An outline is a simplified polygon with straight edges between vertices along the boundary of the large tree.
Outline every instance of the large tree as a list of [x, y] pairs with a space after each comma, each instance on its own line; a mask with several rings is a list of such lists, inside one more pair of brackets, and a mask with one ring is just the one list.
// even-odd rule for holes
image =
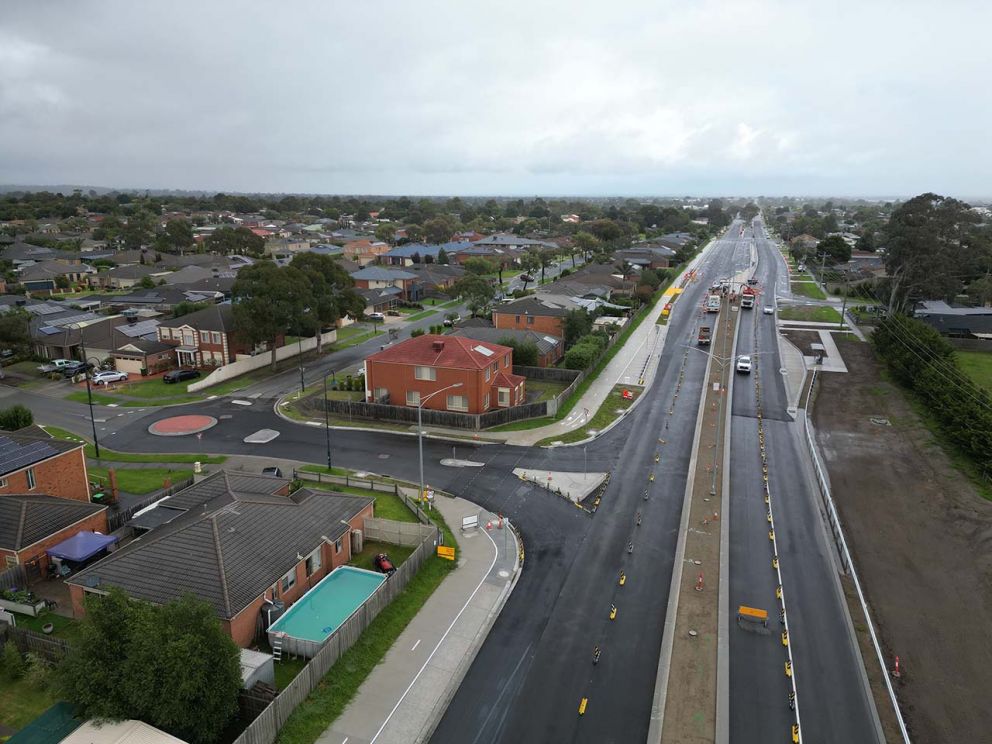
[[206, 238], [205, 243], [208, 249], [225, 255], [234, 254], [260, 256], [264, 253], [265, 245], [265, 239], [254, 234], [251, 230], [245, 227], [232, 228], [228, 227], [220, 227]]
[[828, 265], [834, 265], [840, 263], [845, 263], [850, 260], [852, 251], [851, 248], [843, 238], [839, 235], [830, 235], [818, 243], [816, 250], [817, 255], [819, 259]]
[[495, 289], [491, 283], [481, 276], [472, 274], [467, 274], [452, 285], [451, 294], [462, 297], [465, 301], [471, 314], [475, 316], [485, 311], [495, 296]]
[[166, 224], [164, 231], [160, 237], [164, 248], [169, 251], [181, 255], [194, 246], [194, 239], [191, 222], [178, 218], [169, 220]]
[[0, 351], [9, 349], [20, 355], [28, 353], [32, 346], [32, 338], [30, 332], [30, 315], [23, 310], [13, 309], [8, 312], [0, 314]]
[[310, 280], [299, 268], [293, 266], [279, 267], [268, 261], [262, 261], [241, 269], [232, 288], [232, 297], [235, 329], [250, 344], [270, 343], [272, 371], [276, 369], [276, 342], [279, 336], [307, 326], [309, 316], [315, 312]]
[[107, 595], [88, 601], [86, 615], [80, 624], [79, 635], [57, 673], [60, 691], [82, 717], [114, 720], [139, 719], [194, 744], [214, 743], [237, 711], [241, 680], [239, 647], [224, 633], [209, 604], [189, 596], [160, 607], [132, 599], [117, 589], [111, 589]]
[[309, 330], [316, 333], [318, 354], [322, 351], [320, 328], [332, 325], [343, 316], [360, 317], [365, 308], [365, 301], [355, 290], [353, 280], [337, 260], [329, 256], [307, 252], [296, 254], [289, 265], [300, 270], [309, 282], [309, 289], [313, 301], [311, 311], [307, 316], [311, 326]]

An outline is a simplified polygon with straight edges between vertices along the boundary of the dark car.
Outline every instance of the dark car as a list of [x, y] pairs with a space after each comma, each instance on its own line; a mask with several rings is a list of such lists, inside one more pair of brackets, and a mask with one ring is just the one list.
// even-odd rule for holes
[[520, 281], [529, 282], [527, 283], [535, 281], [534, 280], [533, 276], [532, 276], [528, 274], [521, 274], [519, 278], [522, 280]]
[[198, 370], [186, 369], [177, 369], [166, 373], [162, 378], [164, 383], [173, 383], [198, 378], [202, 375]]
[[93, 368], [93, 365], [89, 363], [79, 362], [75, 362], [70, 364], [66, 365], [61, 368], [61, 372], [64, 378], [70, 378], [85, 371]]
[[387, 575], [392, 575], [397, 570], [386, 553], [378, 553], [375, 557], [373, 562], [376, 570]]
[[282, 472], [280, 468], [275, 466], [270, 466], [262, 469], [262, 474], [267, 475], [273, 476], [281, 478], [282, 476]]

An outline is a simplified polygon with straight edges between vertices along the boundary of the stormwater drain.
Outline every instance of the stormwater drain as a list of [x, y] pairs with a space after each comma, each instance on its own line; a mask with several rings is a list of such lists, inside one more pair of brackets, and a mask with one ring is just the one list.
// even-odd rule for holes
[[507, 571], [505, 570], [500, 570], [497, 574], [502, 578], [508, 578], [511, 574]]
[[877, 417], [870, 417], [870, 422], [876, 425], [881, 426], [891, 426], [890, 422], [887, 418]]

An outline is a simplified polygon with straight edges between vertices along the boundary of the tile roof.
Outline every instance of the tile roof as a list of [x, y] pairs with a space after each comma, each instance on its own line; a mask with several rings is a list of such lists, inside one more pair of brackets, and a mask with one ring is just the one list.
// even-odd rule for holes
[[498, 314], [514, 314], [559, 317], [563, 317], [571, 310], [580, 307], [575, 303], [565, 298], [556, 297], [554, 298], [538, 295], [522, 298], [514, 302], [496, 307], [493, 311]]
[[23, 434], [16, 432], [0, 432], [0, 476], [25, 468], [66, 452], [83, 447], [83, 443]]
[[210, 306], [194, 312], [176, 318], [172, 318], [161, 321], [160, 326], [173, 328], [188, 326], [201, 330], [218, 331], [233, 331], [233, 315], [232, 306], [228, 304], [219, 304]]
[[398, 279], [405, 280], [417, 279], [417, 275], [406, 271], [372, 266], [368, 266], [351, 274], [352, 279], [365, 280], [393, 281]]
[[415, 338], [408, 339], [369, 356], [366, 361], [396, 363], [454, 369], [466, 369], [477, 370], [484, 369], [505, 354], [512, 352], [512, 348], [493, 343], [483, 342], [462, 336], [426, 334]]
[[373, 499], [302, 489], [289, 496], [277, 496], [272, 489], [286, 486], [288, 480], [222, 471], [162, 502], [170, 508], [187, 503], [189, 510], [68, 579], [68, 583], [88, 587], [118, 586], [132, 596], [162, 605], [189, 592], [209, 602], [219, 616], [228, 620], [242, 611], [298, 563], [297, 554], [307, 555], [322, 544], [323, 536], [335, 541], [348, 531], [341, 521], [350, 521], [371, 503]]
[[538, 333], [529, 330], [513, 329], [500, 329], [490, 326], [469, 325], [465, 327], [460, 326], [452, 335], [498, 344], [504, 339], [511, 339], [520, 343], [532, 343], [537, 347], [539, 354], [546, 354], [562, 344], [562, 339], [557, 337]]
[[24, 494], [0, 496], [0, 548], [17, 551], [34, 544], [68, 527], [85, 518], [106, 510], [107, 506], [45, 495]]

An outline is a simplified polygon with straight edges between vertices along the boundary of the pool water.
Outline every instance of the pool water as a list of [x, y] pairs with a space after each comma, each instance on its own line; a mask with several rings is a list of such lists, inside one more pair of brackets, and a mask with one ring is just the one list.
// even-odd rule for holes
[[387, 578], [381, 574], [344, 565], [334, 570], [299, 600], [269, 628], [269, 632], [281, 632], [291, 637], [317, 642], [322, 642], [332, 633], [366, 601]]

